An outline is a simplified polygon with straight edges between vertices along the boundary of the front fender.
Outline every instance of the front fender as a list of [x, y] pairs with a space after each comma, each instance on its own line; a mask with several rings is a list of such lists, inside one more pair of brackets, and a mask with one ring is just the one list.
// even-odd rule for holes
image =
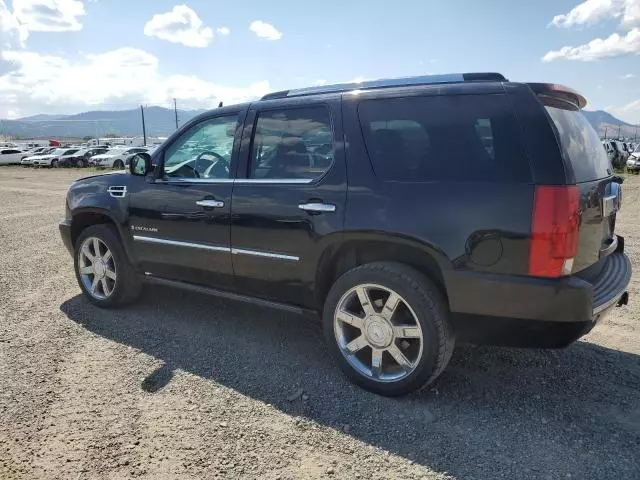
[[[131, 237], [127, 228], [129, 204], [128, 185], [128, 176], [124, 174], [109, 174], [81, 179], [70, 186], [67, 196], [67, 214], [72, 223], [86, 213], [103, 215], [113, 223], [117, 229], [126, 252], [130, 260], [135, 263], [131, 241]], [[115, 196], [108, 192], [110, 187], [124, 187], [124, 194], [120, 196]]]

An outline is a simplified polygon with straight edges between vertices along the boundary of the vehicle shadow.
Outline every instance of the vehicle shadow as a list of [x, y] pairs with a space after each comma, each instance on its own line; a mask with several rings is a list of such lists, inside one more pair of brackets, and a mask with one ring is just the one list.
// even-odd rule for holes
[[[164, 365], [146, 378], [139, 387], [148, 392], [158, 391], [171, 381], [174, 370], [178, 368], [226, 386], [292, 414], [344, 431], [356, 438], [458, 478], [636, 478], [640, 471], [640, 356], [579, 342], [564, 350], [527, 350], [466, 346], [458, 346], [449, 367], [431, 389], [401, 398], [384, 398], [364, 391], [348, 383], [330, 357], [323, 341], [319, 322], [288, 314], [161, 287], [148, 287], [140, 303], [122, 310], [99, 310], [79, 295], [64, 302], [60, 309], [72, 320], [95, 334], [136, 348], [163, 361]], [[287, 396], [302, 387], [309, 397], [307, 401], [288, 401]]]

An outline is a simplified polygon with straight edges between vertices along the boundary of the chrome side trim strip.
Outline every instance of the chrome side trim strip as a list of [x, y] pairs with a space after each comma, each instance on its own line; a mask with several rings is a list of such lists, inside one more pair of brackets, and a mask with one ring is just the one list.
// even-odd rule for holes
[[270, 258], [286, 260], [291, 261], [299, 261], [301, 257], [290, 255], [282, 254], [260, 251], [243, 249], [233, 248], [231, 250], [231, 254], [240, 254], [254, 256]]
[[312, 183], [315, 179], [236, 179], [235, 182], [239, 184], [307, 184]]
[[134, 235], [133, 240], [145, 243], [159, 244], [183, 247], [200, 249], [212, 251], [229, 253], [269, 258], [292, 261], [299, 261], [300, 257], [292, 255], [281, 254], [254, 250], [234, 248], [203, 244], [164, 239], [163, 238]]
[[194, 243], [179, 241], [164, 239], [155, 237], [151, 237], [135, 235], [133, 237], [135, 241], [146, 243], [159, 244], [192, 248], [214, 251], [219, 252], [223, 252], [230, 253], [231, 249], [227, 247]]
[[182, 178], [170, 178], [166, 179], [160, 179], [156, 180], [157, 183], [170, 184], [223, 184], [234, 183], [235, 179], [223, 179], [195, 178], [184, 179]]
[[316, 180], [314, 179], [211, 179], [195, 178], [191, 179], [172, 178], [168, 179], [160, 179], [156, 180], [157, 183], [170, 184], [226, 184], [230, 183], [243, 184], [309, 184]]

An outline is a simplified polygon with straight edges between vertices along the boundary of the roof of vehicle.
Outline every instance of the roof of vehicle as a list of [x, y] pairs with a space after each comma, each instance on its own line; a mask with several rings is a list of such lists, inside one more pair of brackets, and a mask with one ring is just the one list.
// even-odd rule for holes
[[483, 81], [500, 82], [508, 81], [501, 73], [483, 72], [481, 73], [461, 73], [419, 76], [381, 79], [368, 81], [334, 84], [279, 91], [270, 93], [262, 97], [261, 100], [267, 100], [303, 96], [309, 95], [342, 92], [354, 90], [365, 90], [394, 87], [458, 83]]

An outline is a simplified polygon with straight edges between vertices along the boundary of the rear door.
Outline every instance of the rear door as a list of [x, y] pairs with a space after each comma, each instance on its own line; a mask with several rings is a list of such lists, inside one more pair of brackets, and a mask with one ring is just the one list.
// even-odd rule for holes
[[340, 105], [340, 96], [321, 101], [301, 98], [261, 103], [259, 107], [250, 110], [243, 134], [240, 168], [233, 189], [231, 238], [233, 264], [238, 290], [244, 293], [303, 306], [313, 306], [315, 301], [313, 294], [318, 261], [325, 248], [341, 236], [345, 211], [346, 181]]
[[[581, 218], [579, 242], [572, 273], [580, 272], [603, 259], [615, 250], [617, 241], [615, 233], [616, 214], [620, 206], [621, 198], [621, 185], [615, 181], [612, 166], [596, 132], [577, 106], [569, 102], [552, 96], [538, 95], [553, 125], [564, 159], [567, 179], [570, 184], [574, 183], [579, 187]], [[599, 273], [599, 269], [595, 267], [589, 271], [589, 275]]]

